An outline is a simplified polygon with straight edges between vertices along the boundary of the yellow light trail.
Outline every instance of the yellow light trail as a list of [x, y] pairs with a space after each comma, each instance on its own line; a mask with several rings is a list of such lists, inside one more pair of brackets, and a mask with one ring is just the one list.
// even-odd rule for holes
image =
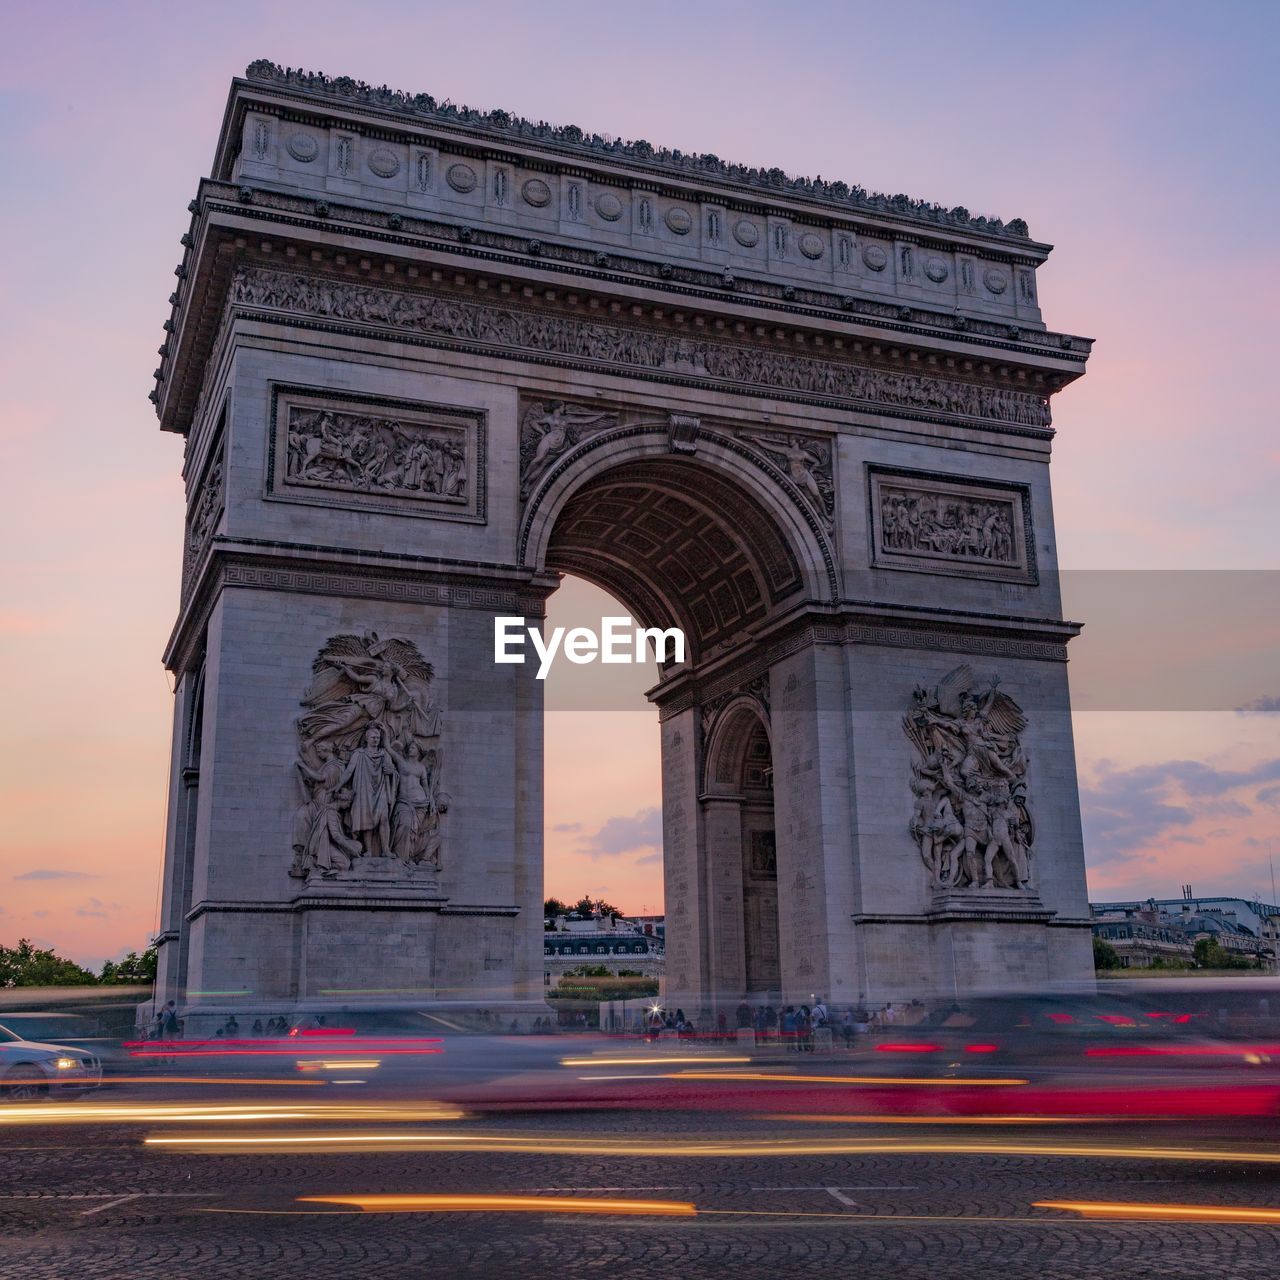
[[728, 1064], [749, 1063], [752, 1059], [748, 1056], [734, 1057], [691, 1056], [687, 1057], [660, 1056], [656, 1057], [600, 1057], [564, 1058], [560, 1060], [560, 1065], [568, 1067], [601, 1067], [647, 1065], [680, 1065], [689, 1063], [700, 1064]]
[[1034, 1207], [1060, 1210], [1077, 1213], [1087, 1219], [1184, 1221], [1189, 1222], [1254, 1223], [1280, 1225], [1280, 1208], [1105, 1202], [1044, 1201], [1034, 1203]]
[[338, 1196], [306, 1196], [297, 1198], [299, 1203], [332, 1205], [358, 1208], [365, 1212], [384, 1213], [415, 1212], [419, 1213], [478, 1212], [561, 1214], [601, 1214], [631, 1216], [697, 1216], [694, 1204], [685, 1202], [505, 1195], [374, 1194]]
[[168, 1134], [147, 1136], [145, 1144], [169, 1151], [199, 1151], [211, 1154], [277, 1151], [407, 1150], [632, 1158], [742, 1158], [814, 1156], [919, 1155], [1025, 1156], [1035, 1158], [1130, 1159], [1181, 1162], [1223, 1162], [1280, 1165], [1280, 1151], [1110, 1146], [1099, 1144], [905, 1137], [737, 1139], [621, 1141], [590, 1137], [559, 1139], [543, 1135], [409, 1131], [364, 1131], [340, 1133], [242, 1134]]
[[128, 1124], [189, 1122], [308, 1121], [358, 1121], [403, 1122], [409, 1120], [460, 1120], [466, 1113], [454, 1106], [427, 1102], [409, 1107], [327, 1102], [283, 1104], [261, 1103], [226, 1104], [125, 1102], [113, 1105], [65, 1102], [24, 1105], [18, 1108], [0, 1110], [0, 1126], [60, 1124]]
[[328, 1070], [354, 1070], [361, 1069], [374, 1070], [380, 1066], [380, 1059], [344, 1059], [342, 1060], [299, 1060], [296, 1065], [302, 1071]]

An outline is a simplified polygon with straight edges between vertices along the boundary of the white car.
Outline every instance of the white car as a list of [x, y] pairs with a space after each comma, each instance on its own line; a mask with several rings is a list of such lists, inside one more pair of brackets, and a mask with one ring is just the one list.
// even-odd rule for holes
[[0, 1098], [11, 1101], [32, 1101], [55, 1095], [73, 1095], [99, 1086], [102, 1078], [101, 1062], [96, 1056], [82, 1049], [26, 1040], [0, 1026]]

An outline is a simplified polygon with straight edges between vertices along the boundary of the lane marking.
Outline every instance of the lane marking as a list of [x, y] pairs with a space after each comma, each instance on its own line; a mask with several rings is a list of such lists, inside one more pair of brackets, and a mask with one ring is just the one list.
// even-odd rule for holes
[[144, 1193], [136, 1192], [121, 1196], [102, 1204], [81, 1212], [80, 1216], [90, 1216], [118, 1206], [125, 1203], [142, 1197]]
[[444, 1018], [437, 1015], [422, 1012], [418, 1011], [419, 1016], [438, 1023], [454, 1031], [461, 1033], [465, 1033], [465, 1028]]
[[832, 1186], [826, 1188], [827, 1193], [840, 1203], [850, 1207], [856, 1208], [860, 1207], [858, 1202], [846, 1196], [840, 1188]]

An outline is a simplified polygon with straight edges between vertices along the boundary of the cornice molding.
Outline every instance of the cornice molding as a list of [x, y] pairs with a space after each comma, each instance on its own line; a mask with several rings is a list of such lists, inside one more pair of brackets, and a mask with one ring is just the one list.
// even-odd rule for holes
[[785, 312], [802, 321], [874, 326], [894, 341], [927, 349], [941, 340], [955, 347], [1007, 352], [1010, 364], [1049, 359], [1067, 364], [1049, 376], [1048, 395], [1081, 374], [1093, 340], [1029, 325], [968, 315], [914, 300], [908, 304], [831, 289], [818, 282], [788, 283], [747, 273], [732, 273], [685, 261], [666, 262], [611, 246], [606, 253], [580, 244], [538, 239], [500, 228], [464, 225], [423, 212], [393, 212], [334, 197], [318, 199], [256, 187], [240, 187], [205, 179], [198, 199], [191, 204], [192, 221], [174, 293], [152, 399], [161, 407], [179, 343], [174, 338], [188, 326], [185, 311], [209, 273], [199, 262], [209, 219], [215, 216], [264, 224], [287, 236], [292, 230], [332, 232], [346, 226], [392, 253], [400, 249], [439, 251], [509, 271], [513, 266], [552, 269], [610, 292], [619, 286], [662, 291], [663, 295], [698, 299], [719, 309], [730, 299], [734, 306]]

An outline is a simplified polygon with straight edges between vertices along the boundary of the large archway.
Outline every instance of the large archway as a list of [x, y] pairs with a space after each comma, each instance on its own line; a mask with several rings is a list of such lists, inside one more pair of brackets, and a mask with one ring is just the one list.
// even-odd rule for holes
[[[566, 459], [556, 482], [531, 505], [526, 527], [539, 570], [586, 579], [619, 600], [644, 627], [679, 627], [688, 639], [685, 662], [667, 662], [649, 696], [662, 712], [674, 690], [718, 668], [734, 669], [761, 657], [760, 635], [785, 615], [821, 562], [821, 545], [796, 536], [804, 525], [802, 508], [780, 511], [758, 498], [750, 470], [725, 441], [709, 433], [696, 456], [672, 453], [666, 433], [654, 432], [648, 438], [600, 436]], [[663, 878], [673, 962], [669, 998], [709, 1019], [746, 1001], [779, 1001], [784, 986], [778, 867], [787, 865], [786, 836], [780, 840], [776, 821], [767, 671], [759, 672], [750, 691], [699, 700], [696, 742], [663, 740]], [[692, 787], [693, 812], [683, 793]]]

